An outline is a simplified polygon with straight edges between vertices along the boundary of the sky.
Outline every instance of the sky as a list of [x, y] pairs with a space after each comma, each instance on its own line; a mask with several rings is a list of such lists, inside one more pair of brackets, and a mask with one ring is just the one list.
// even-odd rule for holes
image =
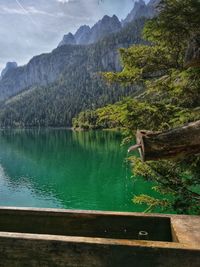
[[87, 25], [91, 26], [94, 24], [105, 15], [111, 15], [116, 14], [121, 19], [125, 18], [133, 7], [135, 0], [0, 0], [0, 72], [4, 67], [7, 61], [16, 61], [20, 65], [26, 64], [33, 56], [52, 51], [58, 44], [61, 40], [64, 34], [70, 32], [74, 33], [81, 25]]

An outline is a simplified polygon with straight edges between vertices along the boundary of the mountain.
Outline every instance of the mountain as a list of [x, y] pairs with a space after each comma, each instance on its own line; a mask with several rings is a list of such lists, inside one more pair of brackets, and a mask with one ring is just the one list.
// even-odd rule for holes
[[143, 1], [145, 0], [138, 0], [140, 1], [136, 1], [133, 8], [126, 18], [122, 21], [122, 25], [124, 26], [132, 21], [142, 17], [147, 18], [151, 18], [155, 15], [156, 9], [155, 9], [157, 5], [160, 1], [161, 0], [151, 0], [148, 5]]
[[64, 35], [63, 39], [60, 43], [59, 46], [70, 44], [85, 45], [95, 43], [108, 35], [118, 31], [121, 29], [121, 24], [119, 20], [116, 15], [113, 15], [112, 17], [105, 15], [102, 19], [97, 22], [92, 28], [86, 25], [80, 27], [74, 35], [71, 33]]
[[33, 58], [28, 64], [11, 71], [0, 82], [0, 97], [2, 101], [0, 107], [0, 123], [1, 127], [8, 127], [59, 126], [70, 126], [74, 117], [82, 110], [100, 107], [108, 103], [113, 103], [120, 100], [125, 96], [133, 94], [139, 87], [121, 88], [117, 86], [108, 86], [98, 73], [104, 71], [118, 71], [121, 69], [119, 57], [118, 48], [123, 47], [127, 47], [133, 44], [145, 43], [142, 39], [141, 34], [146, 19], [140, 19], [129, 24], [118, 32], [111, 34], [94, 44], [87, 45], [65, 45], [57, 48], [50, 53], [41, 55]]
[[77, 44], [81, 45], [80, 44], [84, 45], [88, 44], [88, 41], [90, 37], [91, 32], [91, 28], [89, 27], [90, 26], [84, 25], [80, 27], [77, 31], [74, 36], [76, 41], [76, 45]]
[[76, 44], [76, 40], [73, 34], [71, 32], [69, 33], [66, 35], [65, 34], [62, 40], [59, 44], [58, 46], [61, 47], [59, 46], [66, 45], [75, 45]]
[[[61, 49], [61, 47], [66, 45], [59, 45], [58, 48], [47, 54], [43, 54], [32, 58], [27, 65], [9, 70], [0, 82], [0, 100], [4, 100], [13, 95], [32, 86], [38, 85], [42, 86], [46, 86], [56, 81], [65, 69], [77, 64], [79, 55], [84, 49], [84, 47], [78, 45], [74, 45], [74, 37], [70, 32], [63, 40], [68, 42], [66, 49]], [[99, 60], [103, 65], [104, 68], [96, 71], [107, 71], [120, 70], [120, 63], [117, 50], [120, 47], [127, 47], [132, 44], [138, 39], [137, 43], [141, 42], [140, 32], [134, 33], [134, 35], [130, 36], [131, 32], [119, 43], [120, 38], [127, 29], [127, 27], [121, 29], [121, 24], [116, 16], [111, 17], [105, 16], [90, 29], [90, 38], [88, 39], [88, 43], [93, 43], [95, 39], [100, 39], [99, 43], [111, 35], [117, 43], [110, 52], [109, 47]], [[85, 34], [89, 29], [84, 26], [76, 32], [76, 37], [83, 38], [81, 32]], [[137, 25], [141, 31], [143, 24], [133, 23], [132, 30]], [[84, 64], [88, 65], [88, 62], [84, 60]], [[102, 46], [105, 50], [105, 45]], [[89, 46], [87, 49], [91, 50]], [[108, 34], [109, 32], [113, 33]]]
[[114, 15], [111, 17], [110, 17], [106, 15], [91, 28], [91, 32], [90, 37], [88, 41], [88, 44], [94, 43], [100, 40], [104, 37], [107, 36], [112, 33], [118, 32], [121, 28], [121, 24], [119, 20], [116, 15]]
[[2, 78], [0, 82], [0, 100], [3, 100], [21, 91], [34, 85], [39, 85], [44, 86], [52, 83], [58, 79], [59, 75], [63, 72], [66, 65], [71, 66], [76, 60], [77, 54], [79, 50], [77, 46], [68, 45], [66, 50], [64, 51], [58, 48], [47, 54], [43, 54], [32, 58], [28, 64], [14, 69], [9, 70]]
[[15, 62], [7, 62], [6, 67], [2, 70], [0, 78], [4, 78], [2, 77], [5, 76], [7, 72], [13, 69], [17, 68], [17, 63]]
[[[111, 17], [105, 16], [91, 28], [85, 25], [79, 28], [75, 34], [70, 33], [65, 36], [59, 46], [50, 53], [43, 54], [32, 58], [27, 65], [20, 67], [8, 69], [2, 77], [0, 81], [0, 127], [7, 127], [60, 126], [68, 126], [72, 124], [72, 119], [81, 111], [88, 109], [94, 109], [120, 100], [125, 96], [131, 95], [141, 87], [137, 86], [124, 89], [117, 86], [108, 86], [98, 73], [106, 71], [120, 71], [121, 67], [118, 48], [125, 47], [135, 44], [147, 43], [142, 38], [142, 32], [146, 19], [142, 10], [139, 6], [145, 8], [144, 2], [140, 0], [134, 7], [132, 11], [127, 17], [122, 27], [121, 23], [115, 15]], [[155, 12], [155, 0], [148, 5], [151, 12]], [[134, 13], [133, 21], [128, 22], [131, 18], [131, 13]]]
[[120, 31], [121, 28], [129, 23], [142, 17], [147, 18], [152, 18], [156, 13], [156, 8], [160, 1], [161, 0], [151, 0], [147, 5], [143, 0], [140, 0], [136, 1], [133, 8], [126, 18], [120, 22], [117, 16], [115, 14], [111, 17], [106, 15], [100, 20], [91, 28], [87, 25], [82, 25], [73, 36], [71, 32], [70, 34], [64, 35], [63, 39], [60, 43], [59, 46], [70, 44], [85, 45], [95, 43], [105, 37], [112, 33]]
[[155, 8], [154, 9], [154, 13], [155, 11], [155, 10], [158, 6], [161, 1], [162, 0], [150, 0], [148, 4], [148, 6]]

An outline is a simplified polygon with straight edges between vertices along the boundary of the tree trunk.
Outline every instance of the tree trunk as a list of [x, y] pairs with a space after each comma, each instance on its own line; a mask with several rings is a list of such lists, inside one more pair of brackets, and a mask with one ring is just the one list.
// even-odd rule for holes
[[156, 132], [142, 131], [138, 131], [136, 136], [137, 138], [137, 145], [129, 149], [129, 151], [139, 148], [140, 154], [143, 161], [153, 160], [157, 160], [175, 158], [183, 158], [188, 156], [200, 154], [200, 121], [196, 121], [185, 126], [178, 128], [173, 129], [165, 132]]

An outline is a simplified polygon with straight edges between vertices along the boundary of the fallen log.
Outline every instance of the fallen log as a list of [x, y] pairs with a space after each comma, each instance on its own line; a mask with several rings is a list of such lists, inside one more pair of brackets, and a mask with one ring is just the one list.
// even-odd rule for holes
[[179, 128], [172, 129], [168, 131], [164, 132], [139, 131], [137, 131], [136, 138], [137, 144], [129, 149], [129, 152], [139, 148], [140, 155], [143, 161], [156, 160], [168, 159], [173, 158], [182, 158], [194, 155], [200, 154], [200, 120], [195, 122], [194, 122]]

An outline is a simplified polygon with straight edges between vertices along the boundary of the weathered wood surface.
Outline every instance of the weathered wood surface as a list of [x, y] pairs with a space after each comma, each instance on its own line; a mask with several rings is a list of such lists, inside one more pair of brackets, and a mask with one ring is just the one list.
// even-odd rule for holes
[[[130, 267], [199, 267], [200, 257], [200, 237], [198, 236], [200, 224], [200, 218], [196, 216], [154, 215], [155, 214], [147, 215], [135, 213], [126, 213], [79, 211], [65, 210], [2, 208], [0, 208], [0, 221], [1, 225], [0, 234], [0, 267], [47, 267], [51, 266], [60, 267]], [[181, 243], [171, 242], [139, 241], [135, 240], [120, 239], [104, 237], [105, 238], [78, 236], [76, 235], [85, 233], [90, 235], [97, 231], [103, 230], [108, 219], [107, 227], [110, 223], [125, 227], [128, 218], [132, 219], [132, 225], [137, 217], [142, 222], [143, 218], [146, 218], [145, 225], [155, 223], [154, 227], [159, 231], [158, 225], [156, 221], [163, 223], [162, 219], [172, 222], [174, 241], [178, 241]], [[15, 226], [13, 230], [21, 232], [6, 232], [7, 225], [2, 222], [5, 218], [8, 224], [8, 228]], [[69, 232], [69, 237], [63, 234]], [[33, 234], [38, 230], [40, 234]], [[25, 232], [32, 231], [32, 234]]]
[[[139, 148], [141, 157], [143, 161], [164, 159], [177, 158], [181, 158], [192, 155], [200, 154], [200, 121], [196, 121], [185, 126], [178, 128], [173, 129], [165, 132], [160, 132], [138, 131], [137, 134], [137, 145]], [[133, 146], [130, 151], [134, 149]]]
[[140, 231], [147, 231], [149, 234], [149, 238], [153, 241], [171, 241], [170, 218], [162, 217], [155, 216], [149, 217], [141, 215], [139, 216], [131, 216], [125, 215], [121, 216], [114, 214], [90, 213], [67, 211], [69, 212], [55, 212], [28, 210], [20, 210], [0, 209], [0, 232], [14, 232], [56, 235], [92, 237], [123, 239], [130, 239], [128, 240], [138, 239], [138, 235]]
[[89, 238], [45, 236], [34, 237], [34, 235], [26, 234], [22, 235], [18, 234], [10, 234], [2, 233], [0, 236], [0, 266], [3, 267], [84, 267], [173, 267], [199, 267], [200, 258], [200, 254], [199, 250], [189, 249], [182, 247], [178, 244], [174, 244], [170, 247], [165, 243], [157, 243], [157, 244], [145, 241], [139, 243], [132, 241], [112, 240]]
[[185, 220], [184, 217], [178, 216], [172, 216], [171, 219], [171, 225], [174, 236], [175, 234], [175, 239], [173, 240], [176, 240], [182, 244], [188, 244], [190, 248], [195, 247], [200, 249], [200, 216], [187, 216]]

